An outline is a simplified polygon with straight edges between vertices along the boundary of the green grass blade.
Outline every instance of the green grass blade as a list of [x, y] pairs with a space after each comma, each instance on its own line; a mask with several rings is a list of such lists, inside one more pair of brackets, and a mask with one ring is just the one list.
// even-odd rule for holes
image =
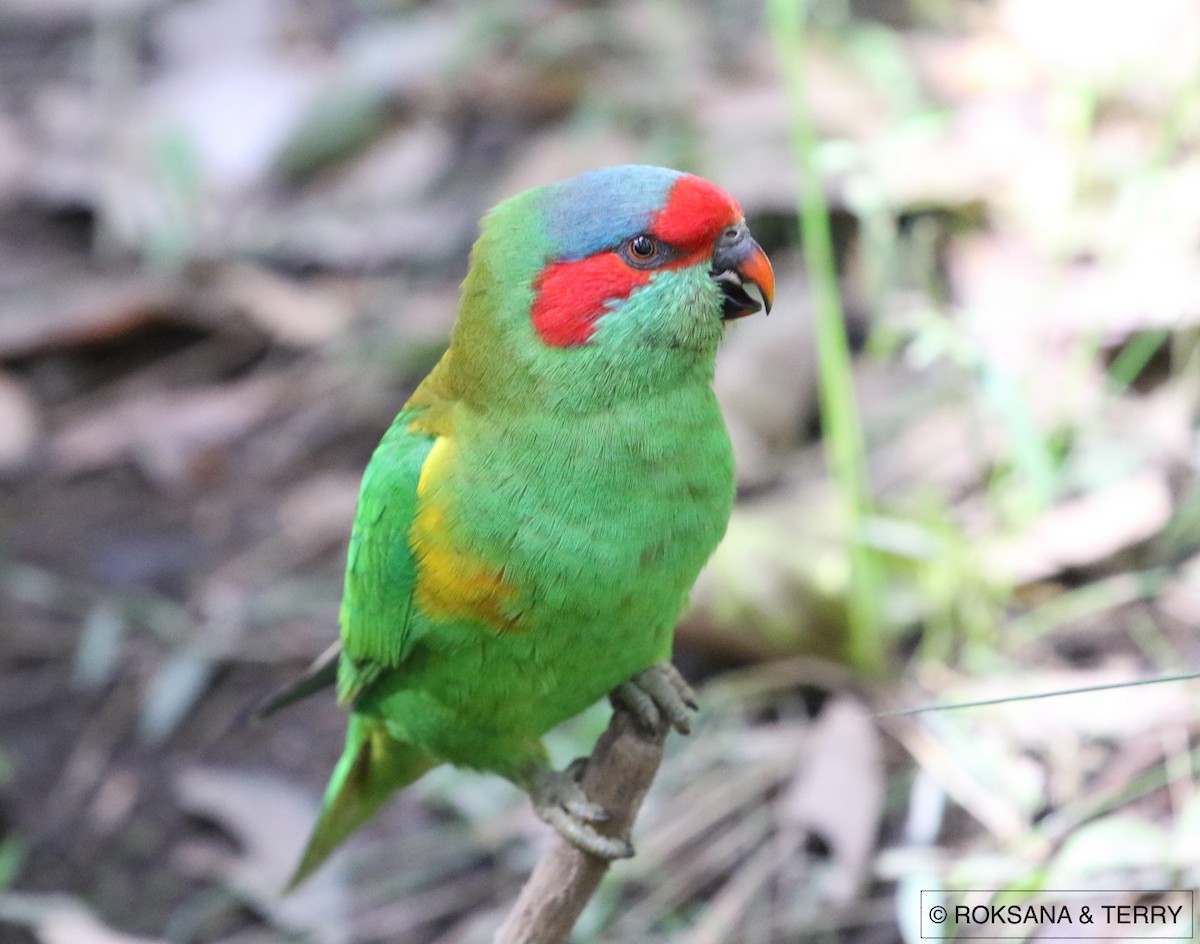
[[864, 439], [854, 393], [850, 354], [837, 279], [834, 250], [817, 155], [818, 144], [809, 111], [805, 67], [805, 22], [808, 5], [802, 0], [767, 0], [767, 13], [791, 108], [791, 133], [800, 199], [801, 237], [813, 295], [820, 376], [820, 406], [829, 464], [848, 515], [851, 563], [848, 654], [851, 663], [867, 674], [879, 675], [884, 667], [884, 576], [880, 560], [865, 539], [866, 526], [872, 510], [866, 469]]

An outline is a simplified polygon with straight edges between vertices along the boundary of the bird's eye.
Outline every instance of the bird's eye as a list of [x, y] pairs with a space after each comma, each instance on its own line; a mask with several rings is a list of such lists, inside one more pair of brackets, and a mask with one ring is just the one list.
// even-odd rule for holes
[[645, 234], [641, 234], [631, 239], [628, 245], [630, 254], [636, 259], [641, 261], [645, 261], [654, 257], [658, 250], [658, 243], [651, 237]]

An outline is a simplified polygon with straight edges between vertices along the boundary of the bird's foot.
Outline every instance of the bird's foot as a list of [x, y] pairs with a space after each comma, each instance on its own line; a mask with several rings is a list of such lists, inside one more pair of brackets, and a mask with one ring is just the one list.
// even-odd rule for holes
[[567, 841], [584, 851], [607, 860], [631, 857], [634, 853], [631, 843], [626, 839], [601, 835], [593, 825], [609, 820], [609, 813], [598, 805], [591, 802], [578, 782], [579, 762], [575, 762], [565, 773], [544, 768], [536, 771], [530, 779], [528, 789], [536, 815], [553, 828]]
[[610, 695], [612, 703], [628, 709], [644, 727], [652, 731], [657, 729], [663, 718], [667, 719], [675, 730], [685, 735], [691, 732], [690, 712], [698, 709], [695, 693], [671, 663], [661, 662], [639, 673], [615, 688]]

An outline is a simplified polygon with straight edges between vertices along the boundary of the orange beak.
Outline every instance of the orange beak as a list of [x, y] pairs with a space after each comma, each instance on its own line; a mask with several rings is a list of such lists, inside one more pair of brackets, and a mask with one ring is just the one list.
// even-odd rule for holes
[[768, 257], [754, 239], [748, 239], [750, 251], [738, 269], [744, 280], [753, 283], [758, 289], [762, 297], [764, 314], [769, 314], [774, 302], [775, 284], [773, 269]]
[[[723, 318], [729, 320], [743, 317], [763, 309], [769, 314], [774, 301], [775, 285], [773, 270], [767, 255], [750, 235], [743, 223], [725, 230], [717, 243], [713, 257], [712, 277], [720, 284], [725, 296]], [[762, 298], [761, 304], [745, 291], [744, 285], [748, 282], [755, 286]]]

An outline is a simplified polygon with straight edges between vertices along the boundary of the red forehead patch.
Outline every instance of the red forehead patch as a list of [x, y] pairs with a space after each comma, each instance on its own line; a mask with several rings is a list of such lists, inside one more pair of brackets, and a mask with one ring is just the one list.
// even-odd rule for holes
[[682, 249], [709, 248], [724, 228], [740, 220], [743, 215], [740, 205], [726, 192], [705, 179], [692, 175], [684, 175], [673, 185], [665, 207], [656, 215], [650, 230], [667, 243]]

